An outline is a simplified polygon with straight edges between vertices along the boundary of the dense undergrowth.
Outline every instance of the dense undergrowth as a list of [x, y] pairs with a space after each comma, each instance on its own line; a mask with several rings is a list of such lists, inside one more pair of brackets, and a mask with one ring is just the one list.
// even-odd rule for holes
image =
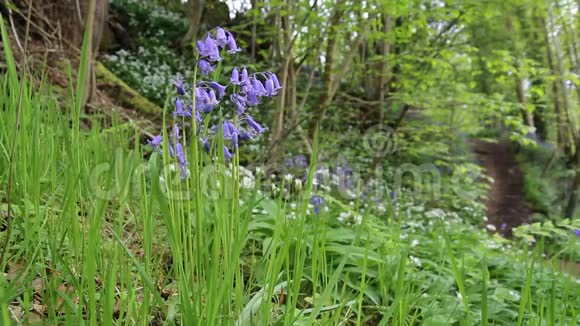
[[[168, 127], [183, 119], [173, 116], [175, 91], [171, 91], [165, 105], [163, 153], [152, 152], [150, 145], [130, 141], [141, 137], [131, 124], [115, 118], [90, 117], [92, 129], [80, 128], [82, 86], [71, 87], [69, 101], [59, 103], [47, 83], [30, 84], [26, 75], [18, 74], [9, 50], [5, 52], [8, 70], [0, 76], [0, 183], [0, 198], [8, 198], [0, 207], [7, 224], [0, 235], [2, 253], [0, 287], [0, 316], [3, 325], [32, 323], [41, 320], [66, 325], [161, 324], [199, 325], [332, 324], [427, 325], [474, 324], [577, 325], [580, 303], [578, 279], [559, 271], [559, 253], [544, 258], [544, 238], [550, 234], [542, 227], [527, 226], [515, 232], [520, 236], [510, 240], [486, 229], [485, 208], [481, 203], [486, 187], [469, 151], [457, 154], [448, 139], [463, 143], [462, 138], [410, 123], [397, 141], [397, 150], [380, 154], [390, 156], [372, 170], [374, 154], [363, 135], [354, 131], [333, 144], [315, 144], [313, 157], [322, 157], [319, 162], [295, 155], [278, 176], [264, 175], [268, 169], [259, 165], [247, 169], [239, 165], [239, 153], [248, 148], [242, 145], [229, 163], [221, 150], [210, 156], [196, 137], [183, 145], [189, 173], [180, 173], [180, 156], [169, 153]], [[558, 235], [568, 249], [580, 247], [573, 230], [580, 228], [580, 220], [560, 224]], [[442, 181], [439, 189], [432, 180], [424, 183], [401, 177], [401, 169], [410, 173], [424, 164], [420, 171]], [[225, 131], [218, 132], [212, 148], [221, 148], [227, 140]], [[341, 141], [350, 143], [352, 151], [340, 151]], [[578, 259], [576, 248], [565, 256], [571, 260]], [[11, 48], [3, 28], [4, 49]], [[86, 72], [81, 64], [79, 77]]]

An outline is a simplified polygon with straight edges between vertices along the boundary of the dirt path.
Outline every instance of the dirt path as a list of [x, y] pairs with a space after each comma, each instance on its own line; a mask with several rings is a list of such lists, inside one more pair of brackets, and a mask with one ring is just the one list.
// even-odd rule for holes
[[506, 236], [511, 236], [511, 229], [527, 222], [530, 214], [530, 209], [525, 200], [524, 195], [524, 178], [522, 173], [517, 164], [513, 150], [509, 141], [500, 141], [496, 143], [487, 142], [477, 139], [472, 141], [472, 147], [480, 163], [485, 170], [487, 175], [491, 177], [495, 181], [489, 187], [487, 199], [487, 216], [489, 219], [488, 223], [496, 226], [497, 231]]

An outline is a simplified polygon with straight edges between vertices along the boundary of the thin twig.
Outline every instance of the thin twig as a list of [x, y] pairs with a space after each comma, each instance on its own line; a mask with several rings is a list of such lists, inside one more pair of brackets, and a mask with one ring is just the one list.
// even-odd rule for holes
[[8, 16], [10, 23], [15, 39], [16, 42], [22, 54], [23, 53], [24, 55], [24, 49], [19, 39], [18, 34], [15, 27], [12, 15], [12, 11], [9, 6], [8, 8], [9, 14]]

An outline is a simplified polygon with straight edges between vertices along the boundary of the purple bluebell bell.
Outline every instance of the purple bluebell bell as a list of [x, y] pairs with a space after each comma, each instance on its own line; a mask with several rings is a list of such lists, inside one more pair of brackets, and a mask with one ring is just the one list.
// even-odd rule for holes
[[153, 137], [153, 139], [149, 140], [148, 141], [148, 145], [151, 145], [153, 149], [153, 150], [157, 150], [160, 145], [161, 145], [163, 141], [163, 137], [161, 135], [158, 135]]
[[263, 84], [262, 83], [258, 78], [254, 77], [253, 80], [253, 89], [257, 96], [262, 96], [266, 95], [266, 89], [265, 89]]
[[241, 73], [240, 80], [240, 82], [243, 86], [243, 84], [250, 84], [250, 81], [247, 69], [246, 67], [243, 67]]
[[247, 103], [247, 99], [246, 97], [239, 94], [233, 94], [229, 97], [234, 105], [237, 114], [241, 114], [245, 112], [246, 107]]
[[216, 42], [212, 37], [209, 32], [204, 40], [197, 40], [197, 46], [199, 53], [202, 58], [206, 58], [212, 61], [218, 61], [222, 59], [220, 56], [218, 46]]
[[225, 95], [225, 91], [227, 87], [227, 85], [225, 86], [213, 81], [209, 83], [209, 86], [217, 92], [218, 92], [218, 94], [219, 98], [221, 98]]
[[222, 125], [223, 127], [223, 138], [231, 140], [233, 145], [233, 148], [236, 149], [238, 148], [238, 138], [240, 133], [232, 121], [228, 120], [225, 120]]
[[212, 73], [215, 69], [215, 66], [212, 66], [210, 62], [204, 59], [201, 59], [199, 62], [199, 66], [201, 74], [205, 76], [207, 76]]
[[175, 156], [180, 164], [187, 164], [187, 162], [183, 148], [182, 144], [180, 142], [176, 142], [175, 145]]
[[200, 140], [201, 141], [206, 152], [209, 152], [210, 150], [211, 145], [208, 138], [207, 137], [204, 137], [200, 138]]
[[202, 87], [196, 87], [195, 91], [196, 109], [201, 111], [205, 113], [208, 113], [212, 111], [218, 103], [218, 102], [213, 91], [208, 92]]
[[278, 79], [275, 73], [269, 72], [268, 73], [269, 79], [271, 79], [273, 83], [274, 89], [277, 90], [281, 89], [283, 87], [280, 84]]
[[235, 85], [240, 85], [240, 81], [239, 70], [236, 66], [232, 71], [230, 79], [230, 83], [234, 84]]
[[175, 123], [172, 129], [172, 134], [170, 136], [173, 138], [171, 139], [177, 140], [177, 141], [181, 139], [181, 136], [179, 126], [176, 124]]
[[267, 79], [265, 83], [266, 95], [266, 96], [271, 97], [277, 95], [277, 91], [275, 88], [274, 83], [272, 79]]
[[246, 118], [246, 120], [250, 127], [258, 134], [259, 134], [263, 133], [266, 129], [256, 122], [251, 116], [247, 115]]
[[259, 104], [260, 102], [260, 101], [255, 92], [252, 88], [250, 88], [247, 93], [247, 104], [250, 106], [255, 106]]
[[183, 95], [182, 96], [186, 94], [186, 90], [185, 85], [181, 76], [178, 76], [171, 80], [171, 81], [175, 87], [179, 95]]
[[293, 158], [296, 167], [300, 168], [304, 168], [309, 166], [308, 161], [305, 155], [298, 155]]
[[216, 96], [215, 91], [212, 89], [211, 88], [208, 92], [208, 96], [210, 101], [209, 102], [209, 103], [212, 107], [212, 109], [219, 103]]
[[[199, 123], [203, 120], [201, 115], [200, 112], [201, 111], [195, 110], [195, 120], [198, 124]], [[193, 112], [193, 109], [191, 105], [187, 105], [189, 112]]]
[[223, 48], [225, 47], [228, 41], [228, 36], [226, 35], [226, 31], [222, 28], [218, 26], [217, 28], [216, 26], [216, 41], [217, 45]]
[[580, 237], [580, 229], [576, 229], [578, 230], [574, 230], [576, 231], [574, 232], [576, 236]]
[[227, 42], [225, 48], [226, 48], [228, 53], [233, 54], [237, 52], [241, 51], [241, 50], [237, 45], [235, 40], [233, 36], [230, 32], [226, 32], [227, 34]]
[[314, 195], [310, 198], [309, 202], [313, 205], [314, 209], [314, 213], [318, 214], [320, 213], [320, 209], [324, 204], [324, 198], [318, 195]]
[[185, 110], [184, 107], [184, 101], [178, 98], [175, 101], [175, 107], [174, 116], [179, 117], [192, 117], [192, 113], [188, 106]]
[[223, 148], [224, 155], [224, 159], [227, 161], [231, 160], [231, 159], [233, 156], [229, 150], [227, 146], [224, 145], [224, 150]]
[[181, 171], [181, 178], [183, 179], [187, 177], [187, 166], [188, 164], [182, 144], [178, 142], [177, 141], [174, 145], [175, 149], [174, 151], [173, 148], [170, 144], [169, 149], [170, 155], [172, 158], [176, 158]]
[[250, 133], [246, 131], [242, 131], [239, 136], [239, 139], [245, 141], [252, 139], [252, 137]]

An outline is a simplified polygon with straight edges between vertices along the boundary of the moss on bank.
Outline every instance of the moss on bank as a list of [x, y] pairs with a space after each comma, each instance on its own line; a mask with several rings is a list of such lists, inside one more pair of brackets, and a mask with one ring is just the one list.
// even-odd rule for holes
[[145, 115], [155, 117], [160, 117], [162, 113], [162, 108], [150, 101], [128, 85], [108, 69], [100, 62], [95, 62], [95, 69], [98, 85], [106, 88], [109, 95], [117, 101], [117, 103], [127, 108], [133, 109]]

